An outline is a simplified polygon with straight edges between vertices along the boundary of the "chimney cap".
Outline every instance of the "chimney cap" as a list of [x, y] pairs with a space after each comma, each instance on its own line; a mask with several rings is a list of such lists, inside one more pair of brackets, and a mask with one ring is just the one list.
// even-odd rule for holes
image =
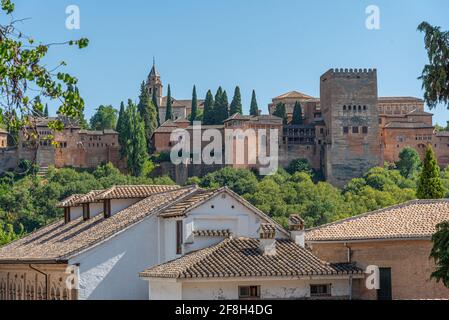
[[289, 223], [288, 221], [290, 231], [299, 231], [304, 230], [305, 224], [304, 220], [297, 214], [296, 214], [289, 216]]
[[259, 229], [260, 240], [261, 239], [275, 239], [276, 235], [276, 228], [273, 224], [267, 223], [261, 223]]

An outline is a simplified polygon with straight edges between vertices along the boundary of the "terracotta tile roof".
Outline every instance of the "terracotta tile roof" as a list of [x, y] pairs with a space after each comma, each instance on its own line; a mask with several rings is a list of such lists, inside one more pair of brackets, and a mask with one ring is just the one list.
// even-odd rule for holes
[[76, 201], [85, 196], [82, 194], [74, 194], [60, 201], [57, 205], [58, 208], [62, 208], [67, 207], [76, 206], [75, 203]]
[[296, 91], [292, 91], [281, 95], [274, 98], [272, 99], [280, 99], [291, 98], [304, 99], [308, 100], [309, 99], [314, 99], [314, 97], [310, 96], [300, 92]]
[[298, 276], [363, 274], [362, 270], [353, 265], [340, 264], [336, 265], [326, 263], [320, 260], [309, 251], [289, 240], [276, 240], [276, 255], [272, 256], [263, 255], [259, 250], [259, 240], [244, 238], [231, 238], [211, 247], [190, 253], [176, 260], [150, 268], [140, 273], [140, 277], [171, 278], [219, 278], [242, 277], [285, 277]]
[[146, 217], [159, 211], [170, 205], [176, 200], [185, 196], [194, 191], [195, 187], [187, 187], [156, 194], [155, 194], [123, 210], [109, 218], [105, 219], [102, 215], [98, 215], [91, 219], [84, 222], [82, 218], [77, 219], [67, 224], [62, 220], [47, 226], [35, 232], [30, 234], [19, 240], [0, 248], [0, 263], [6, 263], [45, 262], [50, 263], [63, 262], [76, 254], [89, 248], [109, 238], [115, 234], [139, 222]]
[[206, 200], [218, 193], [220, 189], [216, 190], [211, 190], [197, 189], [195, 192], [175, 203], [171, 206], [159, 214], [160, 217], [167, 218], [171, 218], [183, 216], [187, 213], [186, 212], [197, 206]]
[[96, 200], [114, 199], [137, 198], [145, 198], [154, 194], [161, 193], [181, 188], [177, 185], [170, 186], [168, 185], [128, 185], [126, 186], [115, 186], [101, 193], [94, 198]]
[[381, 102], [385, 103], [386, 102], [407, 102], [411, 101], [416, 102], [424, 102], [424, 100], [414, 97], [410, 97], [404, 96], [406, 97], [378, 97], [378, 101]]
[[97, 197], [104, 192], [106, 191], [104, 190], [95, 190], [93, 191], [92, 191], [74, 201], [73, 204], [74, 206], [81, 205], [85, 203], [89, 203], [100, 202], [103, 200], [97, 200]]
[[435, 226], [441, 222], [449, 220], [449, 200], [446, 199], [442, 200], [418, 200], [353, 217], [308, 230], [306, 233], [306, 241], [330, 241], [361, 240], [392, 239], [410, 239], [421, 238], [425, 239], [430, 238], [436, 230]]
[[261, 239], [274, 239], [276, 236], [276, 229], [274, 225], [267, 223], [261, 223], [260, 226], [259, 230], [259, 234]]
[[228, 228], [227, 230], [196, 230], [193, 232], [194, 236], [199, 237], [223, 237], [227, 238], [231, 236], [231, 232]]

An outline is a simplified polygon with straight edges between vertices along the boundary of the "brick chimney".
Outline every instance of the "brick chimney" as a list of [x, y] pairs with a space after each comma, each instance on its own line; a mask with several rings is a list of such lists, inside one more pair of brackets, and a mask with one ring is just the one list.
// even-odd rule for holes
[[276, 234], [276, 230], [274, 225], [270, 224], [261, 224], [259, 228], [259, 234], [260, 238], [259, 249], [260, 251], [263, 255], [272, 256], [276, 255], [276, 240], [275, 238]]
[[289, 226], [289, 229], [292, 241], [301, 246], [301, 247], [305, 247], [305, 230], [304, 221], [301, 219], [299, 215], [291, 215], [288, 222]]

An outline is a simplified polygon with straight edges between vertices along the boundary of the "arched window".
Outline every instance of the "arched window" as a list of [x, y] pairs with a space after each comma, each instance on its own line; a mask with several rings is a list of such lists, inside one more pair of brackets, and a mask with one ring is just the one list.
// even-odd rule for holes
[[343, 106], [343, 111], [346, 111], [346, 105]]

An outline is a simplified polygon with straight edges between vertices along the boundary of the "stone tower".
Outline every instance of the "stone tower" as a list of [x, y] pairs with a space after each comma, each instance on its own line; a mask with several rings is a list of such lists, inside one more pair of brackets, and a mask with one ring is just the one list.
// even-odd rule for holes
[[323, 117], [327, 127], [324, 147], [323, 171], [327, 180], [334, 185], [340, 187], [353, 178], [360, 177], [370, 168], [381, 165], [383, 161], [380, 133], [378, 106], [377, 75], [376, 69], [331, 69], [321, 76], [320, 83], [321, 106]]
[[156, 69], [155, 61], [153, 58], [153, 65], [147, 80], [147, 87], [149, 91], [150, 96], [154, 95], [153, 94], [153, 90], [155, 90], [157, 98], [158, 104], [158, 106], [161, 106], [162, 102], [163, 86], [160, 75], [159, 74]]

